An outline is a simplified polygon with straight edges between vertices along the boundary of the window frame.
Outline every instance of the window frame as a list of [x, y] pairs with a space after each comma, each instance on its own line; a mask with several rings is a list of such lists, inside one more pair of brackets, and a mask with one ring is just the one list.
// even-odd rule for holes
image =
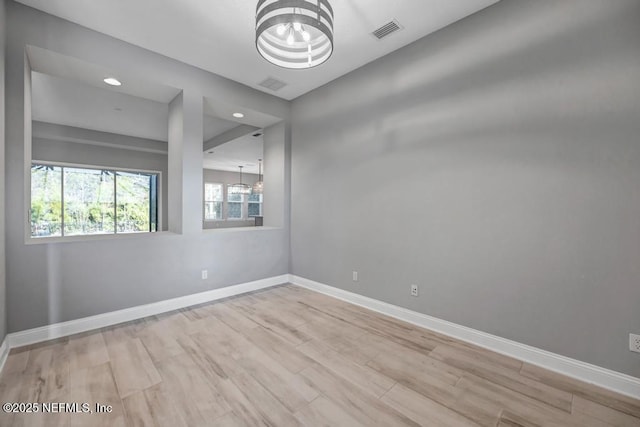
[[[249, 197], [247, 197], [247, 219], [252, 219], [258, 217], [262, 217], [263, 215], [263, 201], [264, 197], [262, 193], [258, 194], [256, 194], [260, 196], [260, 201], [253, 201], [249, 200]], [[249, 210], [249, 205], [251, 204], [258, 204], [259, 206], [259, 214], [257, 215], [250, 215]]]
[[[224, 183], [209, 181], [205, 181], [203, 184], [203, 222], [216, 222], [225, 221], [225, 185]], [[222, 201], [217, 201], [213, 200], [209, 201], [206, 198], [206, 188], [207, 184], [216, 185], [220, 185], [222, 189]], [[206, 203], [221, 203], [221, 219], [207, 219], [205, 215], [206, 213]]]
[[[244, 194], [240, 194], [241, 201], [229, 201], [229, 196], [231, 195], [228, 190], [233, 184], [226, 184], [225, 193], [225, 197], [224, 216], [226, 221], [243, 221], [247, 220], [247, 216], [245, 214], [247, 199]], [[240, 212], [241, 216], [238, 218], [229, 218], [229, 203], [240, 204], [241, 206]]]
[[[32, 159], [26, 163], [25, 178], [26, 185], [25, 192], [26, 217], [25, 230], [25, 243], [30, 244], [58, 242], [64, 242], [88, 240], [99, 240], [117, 238], [124, 238], [134, 236], [150, 236], [162, 233], [163, 229], [163, 200], [162, 196], [163, 190], [163, 176], [162, 171], [158, 170], [141, 169], [133, 168], [115, 167], [104, 165], [51, 161]], [[69, 235], [64, 235], [64, 229], [61, 236], [45, 236], [39, 237], [31, 235], [31, 204], [32, 171], [33, 165], [38, 165], [58, 167], [62, 168], [62, 197], [64, 193], [64, 168], [90, 169], [97, 170], [107, 170], [115, 173], [120, 172], [130, 173], [153, 174], [157, 176], [156, 194], [157, 210], [156, 208], [157, 220], [156, 218], [157, 228], [155, 232], [150, 231], [142, 232], [118, 232], [114, 230], [114, 233]], [[62, 215], [64, 218], [64, 199], [62, 210]], [[65, 222], [61, 222], [63, 228]]]

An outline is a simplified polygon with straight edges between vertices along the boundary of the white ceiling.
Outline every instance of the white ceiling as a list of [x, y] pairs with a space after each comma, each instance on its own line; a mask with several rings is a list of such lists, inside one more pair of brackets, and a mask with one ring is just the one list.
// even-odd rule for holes
[[251, 135], [246, 135], [204, 152], [203, 163], [203, 168], [210, 169], [237, 172], [239, 171], [238, 166], [243, 166], [243, 173], [253, 173], [257, 174], [259, 171], [259, 164], [258, 159], [263, 159], [263, 136], [255, 137]]
[[[138, 75], [126, 73], [120, 70], [114, 70], [55, 52], [32, 46], [27, 46], [27, 53], [32, 71], [63, 78], [72, 81], [112, 92], [125, 94], [149, 100], [167, 104], [180, 93], [180, 89], [170, 87], [153, 81], [153, 76], [146, 76], [142, 78]], [[119, 87], [106, 85], [102, 80], [107, 77], [115, 77], [126, 83]]]
[[[166, 88], [157, 88], [147, 84], [144, 90], [132, 85], [122, 86], [117, 88], [97, 83], [93, 80], [89, 83], [41, 73], [33, 71], [32, 76], [32, 119], [38, 121], [161, 141], [166, 142], [168, 137], [168, 103], [157, 100], [166, 98], [166, 94], [171, 92]], [[205, 115], [203, 120], [204, 142], [239, 125], [241, 123]], [[143, 91], [149, 98], [131, 95]]]
[[219, 117], [207, 115], [206, 116], [206, 112], [203, 119], [204, 133], [204, 142], [206, 142], [214, 137], [219, 135], [232, 129], [240, 125], [240, 123], [232, 121], [219, 118]]
[[[205, 116], [217, 117], [232, 120], [238, 124], [244, 124], [262, 128], [270, 126], [281, 121], [282, 119], [278, 117], [244, 107], [238, 107], [231, 104], [225, 103], [224, 99], [217, 99], [213, 100], [206, 97], [205, 96], [203, 108]], [[236, 112], [244, 113], [244, 117], [240, 118], [235, 118], [232, 114]]]
[[168, 104], [142, 98], [111, 90], [63, 78], [37, 72], [32, 72], [32, 120], [118, 134], [167, 142], [168, 126]]
[[[256, 0], [16, 0], [22, 3], [144, 48], [201, 68], [286, 99], [293, 99], [361, 66], [484, 8], [500, 0], [378, 0], [332, 0], [335, 16], [335, 48], [332, 58], [326, 63], [311, 70], [284, 70], [268, 63], [256, 52], [254, 28]], [[370, 32], [395, 18], [404, 28], [381, 41], [372, 36]], [[257, 85], [269, 76], [288, 83], [286, 87], [275, 93]]]
[[[39, 49], [29, 52], [32, 69], [32, 120], [167, 142], [168, 103], [179, 91], [174, 89], [128, 79], [127, 84], [119, 87], [108, 86], [101, 81], [105, 71], [96, 66]], [[258, 173], [258, 159], [263, 157], [263, 138], [248, 135], [219, 146], [204, 153], [204, 168], [236, 172], [240, 164], [246, 173]], [[231, 116], [227, 107], [219, 103], [211, 103], [205, 100], [205, 115], [203, 119], [204, 142], [245, 122], [254, 125], [269, 125], [280, 119], [246, 110], [246, 117], [237, 121], [222, 119], [208, 114], [222, 114], [226, 117]]]
[[[150, 79], [127, 74], [44, 49], [28, 46], [27, 52], [32, 70], [32, 92], [33, 120], [162, 141], [167, 141], [168, 119], [168, 103], [179, 94], [181, 90], [157, 83]], [[275, 118], [247, 110], [245, 118], [240, 121], [232, 118], [233, 107], [220, 104], [215, 107], [209, 100], [205, 100], [204, 139], [206, 141], [243, 123], [254, 121], [259, 125], [263, 123], [272, 124]], [[103, 81], [103, 77], [116, 75], [125, 83], [121, 86], [108, 86]], [[217, 117], [227, 117], [232, 120], [221, 119]]]

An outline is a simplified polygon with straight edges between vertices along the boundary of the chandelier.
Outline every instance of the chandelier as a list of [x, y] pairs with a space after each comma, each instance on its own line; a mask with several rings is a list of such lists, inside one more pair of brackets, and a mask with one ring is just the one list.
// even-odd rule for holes
[[228, 187], [228, 193], [231, 194], [236, 194], [247, 195], [251, 194], [252, 190], [252, 187], [242, 182], [242, 172], [243, 166], [238, 166], [240, 170], [240, 181], [239, 183], [233, 184]]
[[257, 182], [253, 185], [252, 194], [263, 194], [264, 186], [262, 175], [262, 159], [259, 159], [259, 177]]
[[256, 9], [256, 46], [259, 53], [268, 61], [280, 67], [292, 69], [304, 69], [317, 66], [328, 60], [333, 51], [333, 10], [328, 0], [259, 0]]

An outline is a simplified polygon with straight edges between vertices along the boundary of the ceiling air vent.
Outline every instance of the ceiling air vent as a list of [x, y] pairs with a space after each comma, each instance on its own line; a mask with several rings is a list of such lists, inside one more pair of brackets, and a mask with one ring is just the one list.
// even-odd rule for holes
[[392, 20], [374, 31], [372, 33], [376, 38], [381, 39], [403, 28], [396, 20]]
[[287, 84], [274, 78], [270, 77], [268, 77], [268, 78], [261, 82], [259, 85], [275, 92], [286, 86]]

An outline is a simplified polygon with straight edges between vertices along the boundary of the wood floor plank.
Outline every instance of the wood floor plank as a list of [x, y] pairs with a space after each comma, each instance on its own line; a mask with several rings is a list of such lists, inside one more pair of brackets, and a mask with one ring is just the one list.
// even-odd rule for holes
[[0, 412], [0, 426], [24, 427], [121, 426], [307, 426], [398, 426], [402, 425], [516, 427], [640, 427], [640, 401], [560, 375], [484, 349], [294, 285], [283, 285], [81, 334], [13, 349], [0, 376], [0, 402], [80, 402], [110, 404], [114, 410], [108, 414], [16, 414]]
[[232, 376], [243, 372], [237, 361], [232, 358], [225, 349], [218, 345], [209, 335], [197, 334], [191, 336], [185, 336], [178, 339], [179, 344], [185, 349], [186, 354], [190, 356], [195, 362], [203, 374], [212, 379], [227, 379]]
[[232, 420], [236, 418], [241, 420], [241, 425], [252, 426], [257, 426], [274, 425], [268, 417], [268, 414], [265, 415], [258, 406], [253, 404], [250, 400], [238, 387], [230, 378], [219, 380], [218, 388], [225, 400], [232, 409]]
[[279, 319], [277, 312], [267, 312], [254, 309], [253, 306], [242, 301], [237, 300], [230, 303], [230, 307], [267, 329], [272, 331], [295, 346], [303, 343], [311, 339], [309, 336]]
[[504, 410], [502, 402], [497, 401], [464, 389], [464, 382], [462, 380], [458, 385], [463, 387], [456, 387], [459, 392], [458, 399], [452, 404], [447, 406], [456, 412], [472, 420], [481, 426], [490, 427], [494, 427], [499, 423], [500, 417]]
[[107, 413], [75, 413], [70, 417], [71, 421], [71, 426], [83, 427], [88, 425], [98, 427], [117, 427], [126, 426], [125, 414], [115, 382], [110, 363], [104, 363], [104, 364], [88, 368], [72, 371], [70, 374], [70, 394], [71, 398], [70, 402], [81, 402], [88, 403], [93, 410], [96, 404], [109, 405], [112, 407], [112, 411]]
[[244, 427], [248, 425], [242, 418], [232, 411], [224, 416], [212, 421], [213, 425], [216, 427]]
[[477, 427], [478, 424], [450, 409], [414, 391], [397, 383], [392, 389], [383, 396], [381, 400], [401, 413], [405, 414], [410, 418], [421, 425], [428, 426], [448, 426], [471, 427]]
[[288, 409], [293, 412], [307, 405], [319, 396], [319, 392], [310, 386], [297, 374], [291, 373], [260, 350], [256, 349], [251, 351], [239, 358], [238, 362], [249, 375], [250, 375], [272, 394]]
[[579, 396], [574, 396], [572, 410], [574, 415], [578, 415], [581, 414], [589, 417], [598, 419], [614, 426], [623, 427], [640, 427], [640, 419], [614, 409], [586, 399]]
[[321, 312], [317, 312], [313, 310], [305, 310], [316, 314], [310, 317], [310, 321], [297, 328], [302, 332], [315, 339], [324, 341], [340, 337], [345, 340], [356, 340], [367, 332], [347, 322], [336, 319], [330, 316], [325, 315]]
[[227, 387], [224, 392], [227, 400], [237, 414], [249, 415], [250, 424], [254, 426], [254, 421], [259, 420], [258, 425], [289, 426], [300, 426], [299, 422], [285, 406], [248, 374], [245, 374], [236, 376], [230, 380], [233, 384], [236, 390], [230, 396]]
[[452, 386], [456, 384], [463, 374], [463, 371], [411, 350], [404, 350], [406, 351], [396, 353], [388, 352], [381, 353], [367, 364], [371, 368], [399, 382], [404, 383], [411, 381], [416, 377], [426, 378], [434, 378]]
[[308, 322], [306, 316], [301, 316], [300, 313], [295, 306], [289, 306], [283, 305], [281, 301], [266, 300], [252, 306], [258, 312], [268, 316], [277, 313], [277, 318], [286, 324], [296, 329], [304, 324]]
[[442, 343], [435, 340], [425, 338], [412, 333], [415, 330], [413, 326], [396, 320], [391, 319], [373, 312], [366, 313], [362, 307], [337, 305], [335, 307], [323, 305], [309, 305], [310, 309], [315, 309], [324, 313], [332, 317], [337, 320], [351, 324], [360, 328], [366, 332], [373, 333], [384, 337], [391, 341], [420, 352], [427, 353]]
[[305, 426], [332, 427], [366, 427], [366, 424], [362, 424], [345, 411], [339, 406], [321, 395], [311, 403], [294, 414], [300, 423]]
[[572, 402], [572, 394], [549, 386], [521, 375], [494, 361], [484, 357], [477, 353], [444, 345], [440, 345], [431, 352], [429, 356], [461, 370], [475, 375], [501, 385], [521, 394], [531, 397], [570, 413]]
[[24, 351], [16, 352], [12, 351], [7, 358], [3, 367], [2, 372], [3, 374], [20, 373], [24, 372], [27, 366], [29, 358], [29, 351]]
[[174, 407], [174, 412], [180, 416], [186, 425], [206, 425], [208, 421], [218, 418], [231, 411], [231, 408], [216, 387], [219, 382], [204, 375], [194, 360], [187, 353], [170, 358], [158, 363], [157, 368], [162, 378], [162, 382], [157, 389], [156, 398], [160, 400], [162, 406]]
[[224, 303], [221, 303], [210, 306], [209, 309], [210, 313], [220, 321], [224, 322], [236, 331], [241, 332], [248, 329], [251, 329], [258, 326], [259, 324], [241, 314]]
[[374, 345], [372, 342], [375, 338], [368, 332], [366, 332], [356, 339], [344, 337], [339, 335], [324, 340], [324, 343], [345, 357], [354, 362], [361, 365], [365, 365], [371, 360], [375, 358], [381, 351], [378, 345]]
[[297, 349], [305, 354], [319, 364], [329, 369], [339, 376], [369, 392], [379, 398], [383, 395], [395, 384], [394, 380], [367, 366], [359, 365], [349, 360], [321, 342], [313, 340], [297, 347]]
[[637, 418], [640, 418], [640, 400], [635, 399], [612, 392], [608, 390], [567, 377], [558, 374], [530, 364], [524, 363], [521, 370], [521, 374], [535, 380], [556, 388], [593, 401], [609, 407]]
[[[14, 366], [13, 372], [5, 372], [3, 371], [0, 377], [0, 395], [1, 403], [10, 402], [19, 402], [23, 383], [25, 377], [22, 372], [15, 372], [15, 364]], [[13, 412], [0, 411], [0, 426], [11, 426], [15, 417]], [[25, 369], [28, 358], [28, 353], [24, 359], [24, 363], [20, 362], [22, 366], [21, 371]]]
[[[35, 349], [30, 351], [28, 364], [20, 379], [22, 387], [19, 396], [14, 402], [26, 402], [39, 404], [49, 402], [55, 397], [61, 399], [56, 401], [69, 401], [69, 394], [68, 370], [61, 372], [52, 369], [53, 348], [44, 347]], [[31, 427], [46, 426], [68, 426], [70, 422], [69, 414], [65, 413], [48, 416], [39, 412], [35, 413], [19, 413], [15, 415], [11, 423], [12, 426], [27, 426]]]
[[332, 372], [321, 365], [314, 365], [301, 372], [302, 376], [314, 387], [322, 391], [325, 396], [361, 423], [365, 425], [388, 426], [397, 426], [404, 425], [415, 426], [420, 425], [404, 414], [399, 412], [364, 390], [337, 376]]
[[[154, 421], [150, 425], [147, 421], [143, 426], [176, 427], [190, 427], [187, 423], [186, 416], [179, 404], [180, 400], [184, 398], [183, 396], [177, 396], [167, 387], [161, 383], [146, 389], [142, 392], [137, 392], [123, 399], [123, 403], [131, 424], [133, 423], [133, 419], [140, 419], [144, 420], [150, 418]], [[142, 406], [133, 406], [139, 403]], [[140, 400], [143, 396], [144, 401]]]
[[519, 416], [508, 411], [503, 411], [500, 416], [497, 427], [542, 427], [539, 425], [531, 422]]
[[243, 334], [250, 342], [258, 347], [272, 358], [280, 363], [284, 367], [293, 373], [297, 373], [314, 364], [313, 360], [302, 353], [291, 344], [270, 331], [260, 326], [249, 330], [244, 330]]
[[255, 347], [241, 334], [240, 334], [224, 322], [214, 319], [210, 319], [208, 328], [201, 333], [190, 335], [200, 341], [204, 340], [209, 343], [219, 351], [224, 353], [236, 359], [246, 352]]
[[[511, 390], [507, 388], [471, 374], [466, 374], [456, 386], [471, 393], [462, 396], [462, 398], [456, 403], [459, 405], [464, 401], [465, 397], [473, 396], [475, 401], [483, 402], [484, 406], [488, 408], [494, 407], [501, 408], [509, 413], [517, 416], [531, 424], [538, 425], [543, 425], [572, 426], [577, 427], [581, 425], [571, 415], [559, 409]], [[455, 409], [459, 410], [459, 406]]]
[[[131, 394], [122, 400], [129, 427], [162, 426], [167, 426], [166, 421], [163, 425], [163, 418], [158, 419], [156, 412], [153, 408], [153, 405], [148, 402], [144, 391], [139, 391]], [[177, 427], [182, 426], [176, 423], [175, 419], [170, 421]], [[162, 404], [158, 406], [162, 409]]]
[[144, 346], [139, 338], [131, 339], [108, 346], [108, 351], [115, 380], [118, 387], [119, 395], [123, 398], [131, 394], [145, 389], [159, 383], [161, 378]]
[[91, 367], [101, 365], [109, 361], [109, 356], [103, 336], [100, 332], [76, 337], [71, 337], [68, 342], [66, 350], [69, 356], [70, 369], [77, 370]]
[[[64, 352], [66, 341], [61, 341], [50, 346], [38, 346], [29, 351], [29, 360], [23, 372], [14, 372], [15, 380], [20, 386], [19, 394], [6, 400], [0, 383], [0, 396], [4, 402], [28, 402], [40, 404], [50, 402], [70, 402], [69, 373], [69, 364]], [[40, 426], [70, 426], [70, 413], [44, 414], [40, 411], [36, 413], [27, 413], [15, 414], [10, 421], [5, 423], [4, 417], [0, 416], [0, 425], [39, 427]], [[60, 356], [60, 360], [56, 360], [56, 356]]]

